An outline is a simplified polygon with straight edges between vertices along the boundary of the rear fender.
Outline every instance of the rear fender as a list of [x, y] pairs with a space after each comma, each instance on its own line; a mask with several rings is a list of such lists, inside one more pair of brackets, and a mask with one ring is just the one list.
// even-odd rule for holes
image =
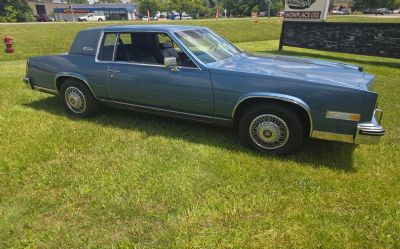
[[91, 92], [94, 97], [96, 97], [87, 79], [82, 75], [77, 73], [71, 72], [61, 72], [63, 73], [58, 73], [55, 77], [54, 82], [55, 86], [55, 90], [56, 88], [59, 94], [60, 92], [60, 88], [62, 81], [62, 79], [69, 78], [73, 78], [78, 80], [82, 82]]

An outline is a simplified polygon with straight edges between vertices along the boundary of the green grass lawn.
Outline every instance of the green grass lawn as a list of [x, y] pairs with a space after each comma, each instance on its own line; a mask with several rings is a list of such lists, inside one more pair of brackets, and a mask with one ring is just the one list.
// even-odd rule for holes
[[[10, 32], [16, 39], [16, 53], [7, 57], [2, 53], [0, 59], [0, 248], [400, 248], [400, 218], [400, 92], [399, 88], [400, 60], [341, 54], [291, 48], [285, 48], [284, 54], [333, 60], [362, 65], [369, 72], [377, 75], [376, 91], [380, 94], [379, 103], [384, 112], [383, 125], [388, 131], [378, 146], [346, 144], [322, 141], [309, 141], [297, 154], [286, 157], [264, 156], [254, 152], [241, 143], [235, 131], [189, 122], [119, 110], [104, 110], [99, 116], [84, 120], [73, 118], [65, 114], [59, 98], [26, 89], [21, 81], [24, 74], [26, 56], [62, 52], [67, 49], [76, 32], [95, 24], [0, 25], [0, 32]], [[264, 20], [256, 25], [245, 19], [228, 21], [194, 21], [190, 24], [207, 25], [230, 38], [247, 51], [276, 53], [280, 29], [278, 19]]]

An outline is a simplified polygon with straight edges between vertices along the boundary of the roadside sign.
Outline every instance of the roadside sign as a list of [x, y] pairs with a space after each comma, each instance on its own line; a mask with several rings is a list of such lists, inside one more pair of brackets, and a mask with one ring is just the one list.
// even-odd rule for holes
[[284, 21], [322, 21], [326, 20], [328, 12], [329, 4], [329, 0], [285, 0], [285, 4]]

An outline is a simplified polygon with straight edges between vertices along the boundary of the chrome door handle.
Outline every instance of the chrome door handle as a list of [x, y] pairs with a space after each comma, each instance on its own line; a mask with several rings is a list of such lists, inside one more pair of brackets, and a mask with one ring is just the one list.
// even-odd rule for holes
[[117, 70], [113, 70], [109, 69], [107, 71], [109, 75], [110, 78], [113, 78], [114, 76], [114, 74], [121, 72]]
[[108, 69], [108, 71], [107, 69], [108, 73], [118, 73], [121, 71], [115, 70]]

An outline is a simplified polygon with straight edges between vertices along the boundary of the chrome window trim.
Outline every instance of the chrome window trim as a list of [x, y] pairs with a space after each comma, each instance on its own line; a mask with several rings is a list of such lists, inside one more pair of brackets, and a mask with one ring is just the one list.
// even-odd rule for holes
[[266, 93], [262, 95], [253, 95], [247, 96], [239, 100], [236, 104], [233, 110], [232, 115], [233, 119], [236, 112], [236, 111], [240, 104], [249, 99], [255, 98], [259, 98], [270, 99], [279, 100], [297, 105], [298, 106], [305, 110], [308, 115], [309, 120], [310, 124], [310, 130], [309, 137], [311, 137], [313, 132], [313, 121], [311, 113], [311, 110], [307, 104], [303, 101], [294, 97], [287, 95], [267, 93]]
[[[108, 64], [112, 63], [115, 64], [136, 65], [141, 66], [156, 67], [169, 68], [165, 66], [157, 64], [151, 64], [134, 62], [115, 61], [116, 49], [117, 48], [116, 43], [118, 39], [120, 33], [159, 33], [166, 34], [171, 38], [173, 42], [177, 44], [180, 48], [192, 61], [196, 66], [197, 67], [188, 67], [178, 66], [179, 69], [183, 69], [198, 70], [202, 71], [203, 70], [198, 64], [192, 57], [187, 54], [189, 53], [185, 50], [187, 49], [182, 49], [182, 45], [176, 41], [172, 35], [167, 32], [163, 31], [134, 31], [118, 32], [112, 31], [108, 32], [106, 31], [102, 31], [97, 45], [97, 49], [95, 57], [95, 62], [98, 63], [103, 63]], [[101, 47], [101, 44], [104, 38], [104, 35], [109, 33], [113, 34], [117, 34], [116, 39], [114, 45], [113, 58], [111, 61], [99, 60], [98, 58]]]
[[243, 53], [247, 52], [246, 51], [237, 46], [233, 43], [227, 39], [223, 36], [212, 31], [211, 29], [207, 28], [210, 32], [222, 38], [223, 39], [231, 45], [235, 47], [237, 49]]
[[[183, 32], [193, 30], [206, 30], [220, 37], [227, 42], [232, 45], [237, 49], [243, 53], [245, 53], [245, 51], [233, 44], [233, 43], [222, 36], [221, 35], [214, 32], [211, 29], [207, 28], [203, 28], [199, 27], [198, 29], [193, 29], [181, 30], [172, 32], [172, 34], [175, 38], [175, 39], [179, 41], [181, 47], [184, 47], [187, 54], [190, 54], [195, 60], [192, 59], [192, 61], [196, 61], [206, 68], [209, 68], [209, 66], [205, 63], [198, 59], [196, 55], [195, 55], [188, 49], [186, 47], [180, 40], [176, 35], [176, 33], [181, 32]], [[170, 36], [171, 38], [173, 37], [171, 36]], [[227, 57], [226, 59], [228, 59]]]
[[116, 49], [116, 44], [119, 33], [117, 32], [106, 32], [102, 31], [97, 45], [97, 49], [95, 57], [95, 62], [98, 63], [107, 63], [111, 62], [111, 61], [99, 60], [98, 58], [102, 42], [104, 38], [105, 34], [116, 34], [116, 39], [115, 37], [114, 45], [112, 61], [113, 61], [115, 57]]

